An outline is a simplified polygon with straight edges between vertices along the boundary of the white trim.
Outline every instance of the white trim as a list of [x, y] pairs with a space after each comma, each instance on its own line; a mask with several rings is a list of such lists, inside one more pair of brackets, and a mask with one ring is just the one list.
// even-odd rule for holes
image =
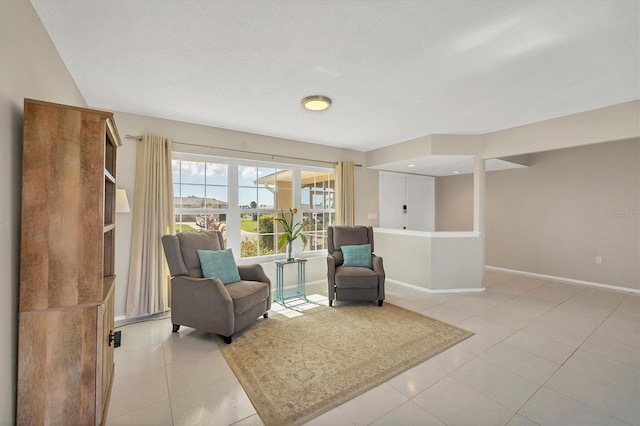
[[424, 292], [431, 294], [456, 293], [479, 292], [483, 292], [487, 289], [485, 287], [479, 288], [464, 288], [442, 289], [429, 289], [411, 284], [387, 278], [386, 277], [386, 281], [403, 286], [416, 290]]
[[491, 266], [485, 265], [485, 269], [504, 272], [514, 273], [522, 275], [568, 282], [572, 283], [585, 285], [603, 288], [613, 290], [619, 291], [636, 293], [640, 294], [640, 289], [634, 289], [626, 287], [612, 285], [581, 280], [536, 273]]
[[[128, 325], [140, 322], [149, 320], [155, 315], [164, 314], [171, 311], [169, 310], [154, 314], [145, 314], [133, 317], [126, 317], [126, 315], [118, 316], [114, 318], [115, 326], [119, 327]], [[119, 321], [124, 321], [125, 323], [118, 324]]]
[[[305, 282], [305, 295], [306, 293], [306, 286], [310, 285], [314, 285], [327, 282], [326, 279], [320, 279], [322, 280], [318, 280], [310, 282]], [[294, 283], [283, 287], [286, 290], [293, 289], [297, 289], [297, 283]], [[272, 293], [275, 293], [275, 289], [272, 289]]]
[[144, 314], [133, 317], [128, 317], [125, 315], [118, 316], [114, 318], [115, 323], [116, 322], [125, 320], [126, 321], [140, 321], [148, 319], [154, 316], [155, 315], [159, 315], [164, 314], [171, 311], [170, 310], [169, 308], [168, 310], [161, 312], [160, 312], [153, 314]]
[[325, 279], [320, 279], [322, 280], [317, 280], [310, 282], [305, 283], [305, 287], [307, 285], [314, 285], [322, 283], [327, 283], [327, 280]]

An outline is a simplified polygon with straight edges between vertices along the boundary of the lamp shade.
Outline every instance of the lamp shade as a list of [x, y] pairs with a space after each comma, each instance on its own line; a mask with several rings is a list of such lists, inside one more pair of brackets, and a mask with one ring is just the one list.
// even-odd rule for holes
[[128, 213], [131, 211], [129, 205], [126, 190], [122, 189], [116, 189], [116, 213]]

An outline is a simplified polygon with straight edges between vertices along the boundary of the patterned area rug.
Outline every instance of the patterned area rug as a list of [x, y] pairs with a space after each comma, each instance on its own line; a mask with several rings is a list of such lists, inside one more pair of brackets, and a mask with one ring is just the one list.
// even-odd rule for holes
[[299, 425], [380, 384], [471, 336], [473, 333], [387, 303], [382, 307], [370, 304], [343, 304], [335, 307], [319, 306], [304, 311], [296, 316], [291, 318], [283, 314], [276, 314], [265, 320], [257, 321], [251, 326], [235, 336], [232, 344], [228, 345], [219, 340], [222, 353], [242, 385], [265, 425]]

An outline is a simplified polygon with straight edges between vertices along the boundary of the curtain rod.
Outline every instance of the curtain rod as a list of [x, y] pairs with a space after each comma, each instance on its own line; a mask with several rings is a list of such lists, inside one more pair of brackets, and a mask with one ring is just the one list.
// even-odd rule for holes
[[[171, 141], [176, 144], [189, 146], [209, 148], [228, 151], [236, 152], [241, 153], [258, 155], [269, 156], [273, 159], [275, 159], [275, 157], [296, 160], [309, 161], [322, 163], [336, 165], [338, 162], [325, 161], [293, 156], [268, 154], [260, 152], [251, 151], [228, 148], [224, 148], [207, 146], [198, 144], [189, 143], [177, 141]], [[126, 135], [125, 137], [128, 139], [134, 139], [138, 141], [142, 141], [142, 136]], [[355, 164], [355, 167], [363, 167], [359, 164]]]

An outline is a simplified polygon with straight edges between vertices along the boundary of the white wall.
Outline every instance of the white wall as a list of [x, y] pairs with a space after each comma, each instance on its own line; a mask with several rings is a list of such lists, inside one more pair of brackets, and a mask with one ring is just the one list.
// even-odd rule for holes
[[[117, 169], [117, 187], [127, 190], [130, 206], [135, 205], [135, 169], [137, 140], [127, 139], [125, 135], [155, 134], [170, 138], [175, 141], [174, 150], [236, 158], [245, 158], [265, 161], [292, 162], [287, 156], [303, 157], [310, 161], [294, 161], [298, 163], [326, 167], [339, 160], [352, 161], [358, 164], [364, 163], [365, 154], [361, 152], [223, 129], [126, 113], [116, 112], [114, 117], [124, 145], [118, 150]], [[115, 312], [117, 318], [125, 315], [131, 240], [132, 219], [133, 214], [117, 214], [116, 239], [116, 299]], [[377, 173], [372, 173], [358, 166], [355, 176], [356, 194], [356, 218], [359, 223], [368, 223], [377, 221], [368, 219], [368, 213], [377, 214], [377, 179], [375, 186], [370, 183], [377, 178]], [[326, 260], [323, 255], [320, 259], [310, 259], [306, 267], [306, 280], [312, 282], [326, 279]], [[275, 285], [275, 268], [273, 263], [263, 264], [265, 271]], [[259, 154], [243, 154], [233, 150], [240, 150]]]
[[632, 138], [640, 137], [640, 100], [629, 102], [552, 119], [485, 134], [481, 136], [483, 158], [495, 158], [540, 152]]
[[474, 176], [470, 174], [435, 178], [435, 228], [437, 232], [448, 231], [472, 231], [474, 227], [473, 212], [474, 214]]
[[[493, 266], [604, 284], [640, 289], [640, 138], [629, 140], [598, 144], [531, 154], [529, 168], [490, 172], [486, 177], [486, 263]], [[436, 220], [438, 231], [471, 229], [473, 212], [473, 175], [437, 178], [436, 191], [437, 201]], [[595, 264], [595, 256], [602, 256], [603, 264]]]
[[379, 228], [375, 228], [374, 232], [375, 240], [375, 253], [384, 259], [385, 274], [388, 280], [421, 287], [430, 292], [477, 291], [483, 288], [484, 267], [482, 263], [482, 241], [478, 232], [456, 232], [440, 233]]
[[[603, 162], [595, 159], [578, 171], [569, 157], [568, 162], [574, 175], [583, 179], [566, 180], [568, 173], [560, 163], [544, 176], [536, 176], [538, 184], [526, 179], [518, 180], [518, 186], [513, 181], [510, 190], [490, 192], [497, 187], [498, 176], [517, 176], [529, 174], [528, 169], [487, 173], [486, 222], [486, 258], [489, 265], [580, 280], [621, 286], [636, 289], [640, 288], [638, 267], [639, 219], [633, 212], [638, 212], [639, 158], [635, 151], [620, 158], [620, 167], [609, 164], [602, 170]], [[640, 101], [636, 100], [620, 104], [485, 134], [479, 136], [481, 156], [486, 159], [531, 154], [531, 158], [552, 162], [563, 150], [585, 148], [605, 143], [620, 143], [640, 137]], [[453, 135], [448, 139], [441, 135], [431, 135], [365, 153], [370, 165], [409, 159], [416, 155], [459, 153], [474, 147], [475, 139], [456, 140]], [[460, 193], [453, 193], [445, 200], [446, 206], [436, 205], [436, 222], [438, 230], [467, 230], [474, 213], [466, 210], [466, 206], [473, 208], [473, 199], [462, 199]], [[565, 224], [570, 236], [558, 226], [546, 227], [544, 233], [531, 233], [537, 244], [538, 250], [515, 250], [524, 244], [520, 238], [496, 238], [504, 233], [496, 233], [501, 225], [519, 220], [520, 215], [527, 218], [514, 225], [521, 228], [530, 223]], [[555, 210], [560, 214], [542, 218], [536, 216], [537, 209], [549, 200], [551, 194], [561, 194], [554, 201], [565, 210], [571, 210], [571, 201], [584, 213], [584, 205], [589, 206], [588, 221], [582, 216], [575, 216], [575, 220], [567, 219], [567, 211]], [[437, 203], [441, 204], [443, 200], [440, 195], [445, 186], [472, 194], [473, 184], [470, 175], [457, 178], [441, 178], [436, 191]], [[626, 199], [616, 199], [610, 206], [590, 204], [592, 198], [598, 198], [591, 189], [596, 188], [603, 201], [620, 192], [618, 179], [623, 179], [629, 194]], [[619, 210], [628, 209], [633, 213], [627, 219], [615, 221], [610, 216], [602, 227], [604, 209]], [[528, 211], [506, 194], [529, 200], [526, 196], [529, 187], [540, 203], [528, 204]], [[596, 266], [593, 261], [596, 255], [600, 254], [611, 262]], [[502, 208], [491, 197], [501, 193], [505, 198]], [[591, 163], [600, 180], [591, 180]], [[538, 197], [539, 187], [545, 188], [544, 197]], [[572, 241], [583, 241], [587, 244], [568, 244]], [[449, 145], [438, 142], [451, 142], [451, 152], [447, 151]], [[442, 214], [454, 214], [453, 218], [445, 218]], [[614, 238], [623, 238], [621, 246]], [[564, 252], [558, 253], [558, 247], [565, 247]], [[570, 197], [563, 197], [561, 191], [565, 191]], [[617, 176], [613, 181], [605, 176]], [[576, 198], [576, 191], [583, 195]]]
[[368, 169], [363, 165], [360, 167], [356, 167], [355, 180], [355, 216], [356, 224], [377, 227], [379, 226], [379, 199], [378, 195], [379, 179], [379, 170]]
[[[116, 220], [115, 245], [115, 265], [116, 283], [114, 299], [115, 301], [115, 314], [116, 318], [121, 317], [125, 315], [125, 305], [131, 247], [131, 239], [133, 219], [132, 213], [116, 213]], [[115, 116], [116, 121], [122, 141], [122, 146], [117, 150], [116, 181], [117, 188], [126, 190], [131, 211], [133, 211], [135, 199], [135, 193], [134, 189], [135, 181], [136, 151], [137, 144], [136, 140], [126, 139]]]
[[3, 273], [0, 302], [0, 334], [3, 342], [0, 346], [0, 425], [15, 424], [17, 346], [19, 271], [21, 191], [21, 174], [23, 98], [31, 98], [79, 106], [87, 106], [83, 98], [68, 72], [29, 1], [1, 0], [0, 5], [0, 55], [2, 62], [0, 78], [0, 192], [2, 199], [0, 203], [0, 269]]
[[[486, 265], [630, 288], [640, 290], [640, 138], [532, 154], [529, 168], [488, 173], [486, 183], [487, 214], [486, 227]], [[603, 264], [596, 264], [595, 256], [603, 257]]]

